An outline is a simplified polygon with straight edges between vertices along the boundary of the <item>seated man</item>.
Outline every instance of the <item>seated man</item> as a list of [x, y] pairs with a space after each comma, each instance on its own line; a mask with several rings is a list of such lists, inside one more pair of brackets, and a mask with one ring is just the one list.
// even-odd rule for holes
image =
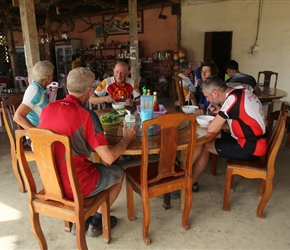
[[[227, 62], [225, 66], [227, 74], [228, 74], [230, 78], [226, 80], [227, 85], [234, 88], [238, 87], [239, 85], [238, 83], [240, 83], [240, 85], [255, 93], [256, 95], [260, 95], [261, 93], [261, 91], [256, 82], [255, 78], [250, 75], [245, 74], [240, 72], [238, 63], [234, 60], [230, 60], [232, 61]], [[248, 86], [249, 84], [250, 86], [250, 87]]]
[[[91, 162], [88, 158], [93, 150], [97, 152], [104, 163], [111, 164], [123, 153], [131, 141], [135, 138], [137, 131], [136, 124], [127, 129], [125, 122], [123, 128], [123, 138], [112, 148], [108, 148], [108, 143], [98, 116], [93, 111], [85, 109], [81, 106], [89, 99], [93, 91], [95, 76], [91, 70], [79, 67], [70, 71], [67, 78], [67, 87], [69, 94], [63, 99], [49, 104], [44, 108], [40, 118], [40, 128], [49, 129], [57, 133], [69, 136], [71, 139], [71, 145], [73, 153], [73, 159], [76, 172], [83, 195], [86, 198], [94, 195], [108, 188], [110, 197], [110, 205], [112, 205], [121, 190], [124, 174], [123, 169], [116, 165], [106, 165]], [[56, 145], [55, 155], [57, 164], [60, 174], [65, 196], [69, 199], [73, 199], [73, 196], [66, 169], [66, 164], [63, 160], [65, 155], [64, 148], [60, 145]], [[101, 215], [102, 211], [100, 207], [98, 211], [92, 218], [92, 221], [86, 234], [94, 238], [102, 233], [102, 222]], [[111, 227], [115, 226], [117, 221], [117, 217], [111, 216]]]
[[195, 88], [188, 76], [190, 72], [191, 68], [190, 67], [190, 63], [185, 61], [180, 64], [180, 72], [178, 75], [182, 80], [182, 84], [184, 96], [186, 101], [188, 102], [190, 101], [192, 105], [197, 105], [195, 98], [194, 91], [195, 93]]
[[193, 188], [196, 192], [198, 190], [197, 181], [198, 178], [206, 167], [211, 152], [212, 153], [227, 158], [242, 160], [247, 160], [251, 161], [265, 155], [267, 150], [267, 137], [265, 119], [262, 105], [257, 96], [244, 88], [235, 89], [227, 86], [224, 82], [217, 77], [209, 77], [202, 84], [202, 90], [206, 98], [212, 103], [218, 105], [222, 105], [214, 120], [209, 123], [208, 132], [220, 134], [215, 139], [207, 143], [202, 146], [196, 147], [194, 158], [193, 173]]
[[101, 84], [95, 89], [94, 94], [90, 97], [89, 102], [93, 104], [107, 103], [118, 102], [126, 102], [125, 106], [132, 107], [134, 106], [134, 102], [139, 101], [140, 92], [136, 84], [133, 79], [127, 77], [130, 73], [129, 69], [129, 65], [125, 62], [117, 62], [114, 69], [114, 76], [107, 78], [101, 82]]

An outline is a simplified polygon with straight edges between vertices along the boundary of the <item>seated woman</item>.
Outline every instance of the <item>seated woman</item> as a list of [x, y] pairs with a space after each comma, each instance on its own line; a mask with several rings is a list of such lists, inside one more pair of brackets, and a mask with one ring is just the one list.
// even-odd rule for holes
[[[214, 115], [219, 108], [214, 105], [211, 105], [209, 101], [207, 99], [201, 91], [201, 96], [199, 101], [198, 103], [199, 109], [197, 110], [197, 114], [200, 115], [209, 114]], [[219, 72], [217, 65], [211, 62], [206, 62], [208, 63], [203, 63], [201, 66], [201, 71], [202, 81], [204, 82], [208, 77], [213, 76], [217, 76]]]

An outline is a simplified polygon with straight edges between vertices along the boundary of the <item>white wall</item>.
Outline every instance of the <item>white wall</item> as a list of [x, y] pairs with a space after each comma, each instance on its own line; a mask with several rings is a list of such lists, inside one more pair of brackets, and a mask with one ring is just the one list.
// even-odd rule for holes
[[[289, 14], [290, 6], [290, 1], [280, 0], [265, 0], [263, 4], [258, 41], [258, 53], [253, 55], [251, 49], [255, 42], [257, 29], [257, 25], [259, 4], [259, 0], [247, 0], [239, 1], [235, 0], [217, 1], [208, 1], [182, 0], [181, 15], [181, 24], [182, 30], [181, 41], [182, 47], [186, 49], [187, 56], [187, 60], [192, 61], [202, 61], [204, 52], [204, 33], [218, 31], [233, 31], [232, 50], [232, 54], [231, 58], [237, 61], [242, 72], [252, 75], [257, 79], [258, 71], [269, 70], [274, 71], [279, 73], [277, 88], [278, 88], [290, 93], [290, 28], [290, 18]], [[283, 100], [290, 101], [289, 93]]]

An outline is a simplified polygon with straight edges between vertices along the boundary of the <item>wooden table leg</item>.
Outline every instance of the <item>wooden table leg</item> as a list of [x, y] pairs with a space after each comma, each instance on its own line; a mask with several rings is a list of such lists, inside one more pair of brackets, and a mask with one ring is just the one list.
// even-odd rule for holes
[[164, 193], [164, 199], [163, 206], [165, 210], [167, 210], [171, 208], [170, 197], [170, 193], [166, 193], [165, 195]]

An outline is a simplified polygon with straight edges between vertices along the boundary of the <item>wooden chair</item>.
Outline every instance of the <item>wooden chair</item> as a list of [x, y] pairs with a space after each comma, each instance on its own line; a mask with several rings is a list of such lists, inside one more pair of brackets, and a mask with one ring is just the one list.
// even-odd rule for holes
[[[142, 123], [142, 147], [141, 166], [130, 167], [125, 170], [126, 174], [127, 204], [127, 211], [129, 220], [135, 220], [134, 209], [133, 190], [141, 196], [143, 208], [143, 238], [146, 245], [150, 244], [151, 241], [149, 237], [150, 212], [149, 201], [150, 198], [182, 189], [185, 189], [185, 203], [182, 218], [182, 226], [187, 230], [189, 227], [188, 219], [192, 203], [192, 164], [196, 138], [196, 119], [194, 114], [187, 115], [182, 113], [175, 113], [162, 115], [150, 120], [147, 120]], [[188, 144], [184, 145], [184, 147], [188, 146], [185, 169], [178, 167], [175, 163], [178, 139], [178, 131], [180, 123], [186, 120], [190, 121], [190, 134], [188, 138]], [[150, 153], [148, 149], [148, 131], [153, 124], [160, 126], [160, 136], [157, 138], [161, 141], [160, 145], [159, 162], [148, 163], [148, 157]]]
[[[23, 173], [23, 177], [28, 190], [28, 204], [30, 211], [30, 223], [35, 236], [41, 249], [47, 249], [47, 243], [40, 224], [39, 218], [39, 214], [42, 214], [64, 220], [68, 225], [68, 221], [76, 224], [76, 240], [78, 249], [88, 249], [85, 237], [85, 222], [91, 215], [95, 213], [100, 206], [103, 206], [102, 220], [104, 240], [109, 243], [111, 237], [110, 224], [110, 215], [109, 192], [106, 190], [90, 198], [84, 199], [81, 190], [75, 170], [72, 155], [72, 150], [70, 144], [70, 139], [68, 136], [56, 134], [49, 130], [34, 128], [26, 130], [15, 130], [16, 137], [17, 155], [20, 166]], [[64, 192], [62, 187], [58, 170], [55, 161], [53, 153], [55, 142], [63, 144], [65, 148], [65, 158], [69, 178], [74, 198], [74, 200], [69, 200], [64, 197]], [[33, 143], [35, 159], [41, 181], [39, 187], [34, 179], [26, 160], [22, 143], [22, 138], [27, 135]]]
[[275, 79], [273, 87], [276, 88], [277, 85], [278, 73], [271, 71], [262, 71], [258, 72], [258, 84], [260, 84], [260, 78], [263, 74], [264, 76], [264, 80], [262, 84], [262, 86], [266, 87], [270, 87], [271, 79], [272, 75], [276, 76], [275, 77]]
[[[0, 92], [3, 90], [5, 90], [7, 86], [7, 83], [0, 83]], [[1, 113], [0, 115], [0, 126], [4, 125], [3, 124], [3, 121]], [[0, 106], [0, 111], [2, 114], [2, 109]]]
[[[7, 132], [10, 143], [10, 148], [12, 163], [12, 168], [15, 176], [19, 184], [19, 192], [25, 193], [25, 186], [19, 166], [17, 159], [17, 151], [15, 141], [15, 136], [14, 131], [20, 127], [18, 126], [16, 127], [14, 122], [9, 117], [14, 115], [15, 111], [15, 107], [19, 106], [21, 101], [19, 99], [13, 98], [16, 96], [11, 96], [7, 99], [2, 101], [1, 104], [3, 117], [5, 128]], [[26, 143], [24, 147], [24, 152], [25, 156], [27, 159], [27, 161], [34, 161], [34, 155], [30, 148]], [[9, 115], [7, 111], [11, 112]]]
[[[280, 112], [280, 110], [276, 110], [278, 111], [271, 112], [268, 119], [267, 123], [268, 131], [271, 132], [273, 128], [273, 126], [274, 120], [278, 120]], [[290, 123], [290, 112], [288, 112], [288, 115], [286, 121], [286, 126], [287, 128]], [[290, 148], [290, 134], [289, 134], [287, 139], [286, 142], [286, 147]], [[273, 105], [274, 99], [272, 102], [272, 106]], [[282, 104], [283, 106], [283, 103]]]
[[[258, 78], [257, 83], [262, 86], [266, 87], [270, 87], [271, 83], [271, 80], [273, 74], [275, 77], [274, 84], [272, 84], [272, 85], [275, 89], [277, 85], [278, 73], [271, 71], [261, 71], [259, 72], [258, 73]], [[271, 102], [265, 102], [261, 103], [265, 106], [268, 106], [267, 117], [267, 121], [269, 118], [270, 114], [273, 110], [273, 106]], [[260, 80], [260, 76], [262, 79], [262, 74], [264, 78], [264, 80], [261, 84]]]
[[268, 150], [265, 159], [260, 159], [256, 161], [249, 161], [228, 160], [227, 163], [226, 177], [224, 194], [224, 198], [223, 209], [227, 211], [229, 210], [229, 206], [230, 190], [233, 185], [233, 175], [239, 175], [249, 179], [257, 178], [262, 179], [262, 180], [259, 186], [258, 193], [262, 197], [257, 209], [257, 217], [264, 218], [263, 211], [267, 203], [270, 198], [273, 188], [273, 180], [275, 172], [275, 160], [283, 138], [285, 130], [285, 123], [287, 116], [288, 110], [288, 106], [285, 102], [280, 112], [280, 116], [274, 130], [269, 139]]
[[172, 88], [174, 99], [175, 104], [176, 102], [180, 103], [180, 106], [183, 106], [185, 103], [185, 99], [183, 90], [182, 85], [182, 81], [181, 77], [177, 76], [172, 76]]

